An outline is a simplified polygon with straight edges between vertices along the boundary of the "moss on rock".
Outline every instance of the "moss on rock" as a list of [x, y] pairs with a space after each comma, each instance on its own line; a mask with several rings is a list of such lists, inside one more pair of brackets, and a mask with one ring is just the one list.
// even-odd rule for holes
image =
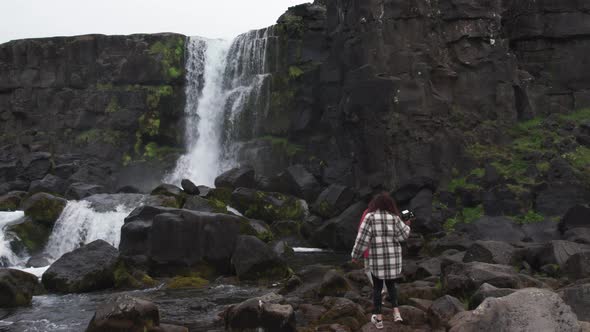
[[196, 276], [177, 276], [167, 283], [167, 288], [171, 289], [194, 288], [201, 288], [205, 287], [209, 285], [209, 281], [203, 278]]
[[23, 201], [22, 206], [26, 217], [30, 217], [33, 221], [51, 226], [52, 226], [59, 217], [66, 205], [66, 200], [46, 193], [38, 193]]
[[45, 246], [52, 230], [51, 226], [36, 222], [30, 219], [28, 219], [21, 223], [8, 226], [7, 230], [15, 234], [30, 254], [34, 254], [40, 252]]
[[115, 269], [114, 274], [114, 280], [115, 288], [132, 289], [139, 289], [148, 288], [156, 286], [157, 282], [144, 272], [137, 270], [130, 273], [128, 268], [123, 261], [119, 261]]

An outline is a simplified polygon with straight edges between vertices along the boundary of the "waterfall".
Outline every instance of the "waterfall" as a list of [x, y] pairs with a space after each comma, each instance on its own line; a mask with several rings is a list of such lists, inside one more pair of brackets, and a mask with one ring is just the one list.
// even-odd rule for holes
[[186, 93], [187, 99], [185, 107], [186, 121], [186, 141], [188, 153], [182, 156], [177, 162], [176, 168], [164, 178], [165, 182], [177, 184], [186, 177], [197, 184], [213, 186], [215, 177], [224, 171], [236, 165], [234, 140], [237, 136], [244, 135], [242, 127], [247, 131], [255, 131], [255, 126], [238, 118], [248, 109], [251, 112], [260, 108], [259, 105], [267, 105], [268, 101], [260, 102], [263, 85], [267, 81], [269, 66], [266, 61], [270, 29], [256, 30], [240, 35], [230, 42], [221, 40], [209, 40], [198, 37], [191, 37], [188, 42], [186, 71], [187, 71]]
[[120, 240], [120, 230], [123, 225], [125, 219], [134, 208], [122, 205], [117, 205], [113, 211], [98, 212], [92, 208], [90, 201], [69, 201], [55, 224], [45, 249], [45, 253], [53, 259], [58, 259], [62, 255], [95, 240], [101, 239], [109, 243], [117, 248]]
[[23, 263], [23, 258], [14, 253], [11, 248], [9, 240], [6, 236], [4, 229], [7, 225], [15, 222], [24, 217], [24, 213], [21, 211], [17, 211], [13, 212], [0, 212], [0, 266], [4, 267], [11, 266], [19, 265]]

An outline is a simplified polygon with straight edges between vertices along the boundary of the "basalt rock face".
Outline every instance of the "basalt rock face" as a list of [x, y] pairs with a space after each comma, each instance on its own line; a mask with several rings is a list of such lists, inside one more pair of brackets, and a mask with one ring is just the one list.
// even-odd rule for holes
[[48, 172], [70, 183], [78, 182], [103, 185], [112, 190], [130, 183], [151, 188], [150, 173], [159, 175], [177, 158], [165, 155], [182, 147], [184, 92], [184, 36], [174, 34], [119, 36], [89, 35], [75, 37], [17, 40], [0, 45], [0, 126], [2, 130], [0, 137], [0, 182], [20, 184], [43, 179]]
[[[324, 185], [336, 183], [358, 188], [368, 187], [401, 189], [403, 183], [423, 177], [438, 185], [431, 189], [436, 195], [456, 178], [468, 175], [475, 169], [493, 169], [490, 164], [497, 162], [496, 178], [491, 182], [479, 175], [481, 184], [455, 191], [462, 199], [462, 207], [485, 206], [488, 215], [524, 215], [531, 207], [545, 216], [560, 216], [576, 203], [581, 204], [590, 199], [590, 180], [584, 177], [585, 127], [572, 117], [561, 119], [590, 105], [590, 79], [584, 75], [590, 65], [581, 60], [588, 51], [590, 31], [588, 5], [571, 1], [546, 2], [470, 0], [423, 1], [333, 0], [291, 7], [267, 33], [270, 37], [266, 53], [271, 82], [266, 86], [264, 112], [258, 112], [256, 117], [237, 138], [242, 143], [239, 155], [242, 162], [252, 165], [259, 175], [271, 177], [293, 164], [302, 164]], [[545, 120], [534, 128], [539, 137], [536, 144], [516, 144], [510, 129], [534, 118]], [[508, 146], [510, 153], [495, 153], [500, 146]], [[561, 138], [544, 134], [557, 131]], [[427, 223], [432, 223], [428, 216], [421, 216]], [[510, 179], [506, 185], [500, 185], [506, 178]], [[531, 183], [542, 184], [531, 189]]]

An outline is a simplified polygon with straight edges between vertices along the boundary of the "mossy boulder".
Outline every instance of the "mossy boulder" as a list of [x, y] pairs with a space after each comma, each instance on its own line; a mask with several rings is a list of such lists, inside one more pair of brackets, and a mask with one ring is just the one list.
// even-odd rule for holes
[[13, 191], [1, 196], [0, 197], [0, 211], [14, 211], [18, 209], [22, 200], [26, 195], [26, 192], [20, 191]]
[[226, 188], [235, 189], [241, 187], [249, 188], [253, 188], [256, 186], [255, 173], [254, 168], [247, 166], [242, 167], [234, 168], [225, 172], [218, 176], [215, 180], [215, 186], [219, 188]]
[[176, 206], [173, 207], [179, 208], [183, 206], [186, 198], [186, 196], [182, 189], [176, 186], [169, 184], [162, 184], [152, 190], [151, 195], [157, 195], [162, 196], [173, 197], [176, 201]]
[[170, 289], [196, 288], [203, 288], [209, 285], [209, 281], [205, 279], [198, 276], [179, 276], [175, 277], [167, 283], [167, 288]]
[[354, 198], [354, 192], [348, 187], [336, 184], [332, 184], [321, 192], [312, 207], [312, 211], [318, 215], [327, 218], [332, 218], [337, 216], [347, 208], [350, 206]]
[[0, 271], [0, 307], [10, 307], [27, 306], [31, 304], [32, 297], [39, 283], [36, 276], [19, 270], [3, 268]]
[[306, 205], [303, 201], [292, 196], [286, 195], [279, 193], [265, 192], [247, 188], [238, 188], [231, 194], [231, 205], [247, 217], [249, 218], [260, 219], [270, 223], [279, 220], [302, 220], [306, 214]]
[[56, 221], [65, 207], [67, 202], [66, 200], [46, 193], [38, 193], [22, 201], [22, 209], [24, 210], [25, 216], [29, 217], [35, 222], [44, 224], [51, 227]]
[[25, 247], [29, 254], [34, 254], [40, 252], [45, 247], [52, 230], [51, 226], [34, 221], [29, 217], [25, 217], [22, 222], [8, 226], [7, 231], [16, 235], [18, 237], [13, 242], [19, 245], [21, 244]]
[[319, 288], [318, 293], [321, 297], [328, 296], [344, 296], [344, 294], [352, 289], [351, 285], [341, 272], [334, 270], [329, 270], [324, 276]]
[[151, 302], [126, 295], [119, 295], [100, 305], [85, 331], [89, 332], [110, 331], [155, 331], [159, 324], [160, 320], [159, 311], [156, 305]]
[[214, 198], [208, 199], [203, 198], [198, 196], [191, 196], [187, 197], [183, 207], [185, 209], [196, 211], [216, 213], [227, 213], [227, 205], [223, 202]]
[[116, 266], [114, 273], [114, 284], [115, 288], [122, 289], [141, 289], [153, 287], [157, 285], [156, 281], [143, 271], [129, 268], [123, 261], [119, 261]]

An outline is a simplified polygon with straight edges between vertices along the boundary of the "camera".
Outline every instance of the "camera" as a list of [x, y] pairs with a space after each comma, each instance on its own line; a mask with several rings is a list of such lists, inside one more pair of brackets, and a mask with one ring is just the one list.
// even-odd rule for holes
[[415, 214], [412, 211], [408, 210], [403, 210], [401, 213], [400, 217], [403, 221], [407, 221], [411, 219], [415, 218]]

